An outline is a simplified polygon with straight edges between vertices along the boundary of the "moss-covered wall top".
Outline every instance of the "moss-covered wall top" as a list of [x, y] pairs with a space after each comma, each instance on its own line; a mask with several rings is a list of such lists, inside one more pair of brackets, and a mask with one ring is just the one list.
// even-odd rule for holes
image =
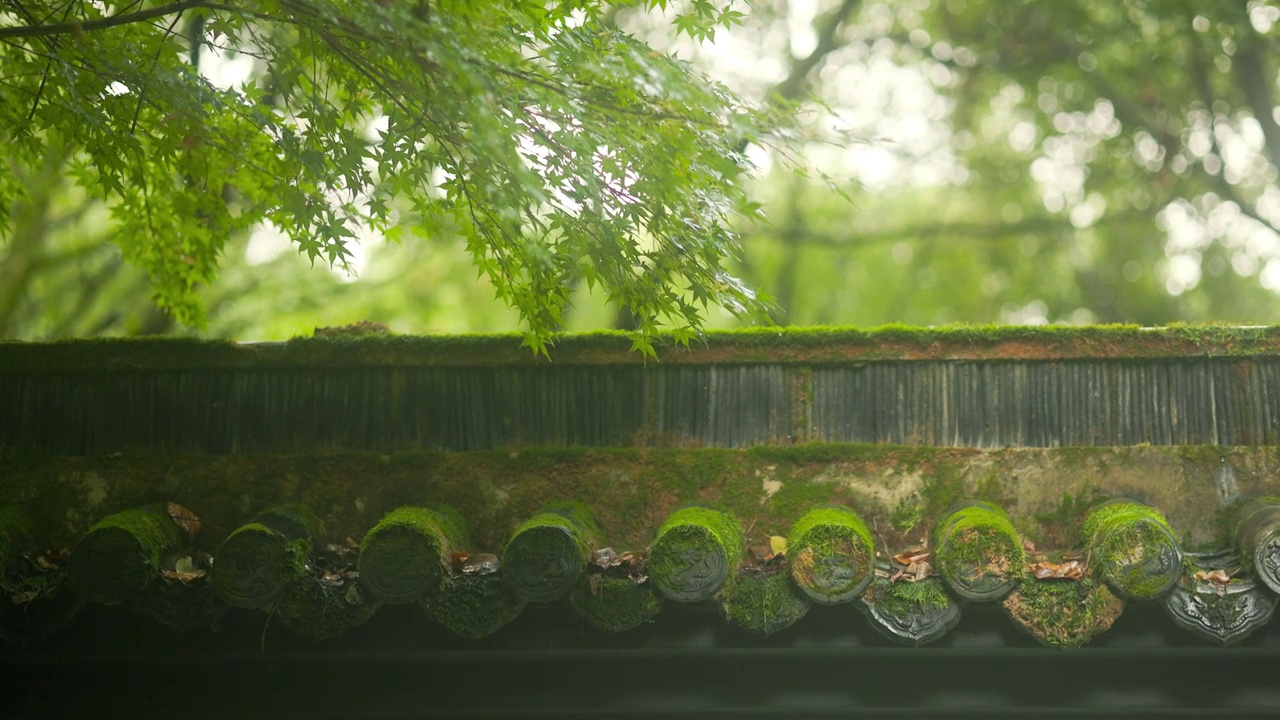
[[656, 361], [634, 351], [625, 332], [606, 332], [568, 334], [556, 342], [548, 358], [533, 355], [515, 334], [430, 336], [403, 336], [379, 333], [328, 334], [282, 342], [252, 343], [189, 339], [99, 339], [38, 343], [0, 342], [0, 372], [52, 372], [74, 370], [202, 369], [387, 366], [534, 366], [548, 363], [641, 365], [654, 362], [673, 364], [803, 364], [879, 360], [1125, 359], [1280, 356], [1280, 326], [1245, 327], [1197, 325], [1150, 328], [1127, 325], [1093, 326], [1004, 326], [958, 325], [933, 328], [890, 326], [869, 330], [845, 328], [764, 328], [709, 332], [685, 346], [660, 337], [656, 343]]

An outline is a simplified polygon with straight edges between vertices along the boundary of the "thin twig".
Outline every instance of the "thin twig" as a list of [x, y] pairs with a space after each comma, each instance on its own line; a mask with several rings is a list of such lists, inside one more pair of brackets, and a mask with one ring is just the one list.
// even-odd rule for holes
[[147, 20], [154, 18], [181, 12], [194, 7], [202, 7], [237, 12], [243, 12], [239, 9], [199, 0], [181, 0], [169, 5], [87, 21], [64, 22], [48, 25], [38, 24], [5, 28], [0, 28], [0, 39], [13, 38], [28, 38], [73, 33], [96, 31]]
[[138, 93], [138, 99], [130, 126], [130, 135], [135, 134], [138, 121], [143, 104], [149, 85], [159, 61], [161, 53], [165, 46], [165, 42], [172, 33], [175, 26], [181, 19], [183, 13], [179, 12], [173, 19], [165, 31], [164, 35], [157, 44], [156, 52], [154, 53], [151, 68], [148, 72]]

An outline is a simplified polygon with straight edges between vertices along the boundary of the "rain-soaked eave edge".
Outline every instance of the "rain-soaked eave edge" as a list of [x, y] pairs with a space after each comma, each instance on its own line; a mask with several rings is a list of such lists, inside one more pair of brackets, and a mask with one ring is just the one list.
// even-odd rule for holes
[[566, 334], [557, 339], [545, 358], [525, 347], [519, 333], [416, 336], [385, 334], [298, 338], [285, 342], [239, 342], [185, 338], [118, 338], [71, 340], [48, 343], [0, 342], [0, 372], [229, 368], [425, 366], [444, 367], [677, 364], [815, 364], [871, 361], [1145, 359], [1201, 357], [1251, 357], [1280, 355], [1280, 326], [1175, 325], [1160, 328], [1129, 325], [1045, 326], [958, 325], [933, 327], [890, 325], [868, 330], [849, 328], [761, 328], [708, 332], [683, 347], [666, 334], [655, 338], [656, 360], [632, 349], [632, 340], [626, 333], [611, 331]]

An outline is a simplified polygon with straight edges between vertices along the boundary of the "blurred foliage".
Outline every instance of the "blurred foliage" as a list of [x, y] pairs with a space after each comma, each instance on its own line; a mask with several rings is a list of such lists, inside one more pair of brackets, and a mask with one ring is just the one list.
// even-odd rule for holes
[[[160, 3], [75, 0], [6, 0], [0, 7], [0, 135], [11, 171], [0, 175], [0, 222], [16, 264], [42, 263], [43, 210], [55, 176], [100, 202], [110, 216], [111, 240], [129, 264], [148, 273], [156, 302], [181, 323], [200, 327], [206, 320], [198, 288], [214, 282], [229, 239], [268, 224], [285, 232], [309, 260], [348, 268], [360, 232], [398, 240], [405, 227], [463, 240], [472, 263], [521, 319], [527, 345], [539, 352], [561, 325], [571, 291], [582, 282], [630, 311], [636, 348], [649, 351], [649, 339], [661, 325], [687, 341], [712, 303], [744, 317], [760, 317], [764, 304], [722, 266], [738, 245], [730, 221], [755, 211], [738, 181], [745, 164], [741, 149], [774, 122], [695, 70], [612, 26], [599, 0], [550, 3], [515, 0], [386, 2], [369, 0], [264, 0], [233, 5], [195, 0]], [[741, 17], [737, 10], [704, 0], [673, 4], [675, 31], [702, 42]], [[252, 70], [241, 80], [216, 84], [199, 71], [202, 56], [231, 54], [252, 60]], [[641, 9], [666, 9], [667, 0], [633, 0]]]
[[[809, 79], [831, 110], [817, 117], [852, 117], [852, 127], [872, 139], [859, 153], [852, 172], [868, 178], [847, 203], [820, 183], [777, 171], [767, 179], [765, 204], [773, 223], [748, 233], [745, 278], [774, 293], [781, 322], [878, 324], [893, 321], [927, 324], [960, 321], [1167, 323], [1177, 321], [1275, 322], [1280, 286], [1280, 193], [1274, 185], [1280, 152], [1276, 105], [1279, 9], [1274, 3], [1241, 0], [1209, 4], [1180, 0], [911, 1], [859, 5], [841, 33], [845, 41]], [[876, 73], [895, 84], [876, 86]]]
[[[600, 27], [687, 60], [741, 95], [785, 108], [799, 102], [805, 173], [798, 173], [764, 134], [745, 153], [760, 166], [751, 191], [769, 219], [737, 218], [745, 252], [735, 274], [774, 299], [774, 320], [788, 325], [977, 322], [1273, 322], [1280, 307], [1280, 191], [1276, 187], [1280, 137], [1275, 98], [1280, 64], [1280, 6], [1269, 0], [1020, 0], [759, 0], [738, 24], [707, 42], [676, 33], [676, 10], [647, 2], [602, 9]], [[404, 215], [401, 243], [383, 243], [377, 226], [346, 245], [357, 278], [310, 263], [261, 224], [231, 233], [219, 253], [220, 278], [193, 286], [208, 311], [207, 334], [276, 339], [322, 326], [372, 320], [403, 332], [517, 329], [527, 302], [497, 293], [462, 226], [416, 222], [417, 207], [392, 201], [388, 208]], [[14, 232], [0, 249], [0, 278], [0, 334], [28, 339], [104, 333], [188, 332], [151, 304], [148, 279], [110, 243], [122, 229], [105, 205], [67, 179], [68, 166], [49, 153], [11, 157], [10, 167], [30, 193], [7, 224], [36, 229], [44, 239], [38, 263], [23, 262]], [[637, 327], [634, 309], [653, 306], [587, 285], [576, 263], [596, 246], [586, 241], [561, 247], [563, 263], [530, 287], [555, 299], [547, 328]], [[695, 321], [706, 326], [735, 325], [739, 319], [714, 307]], [[717, 22], [729, 3], [700, 3]], [[671, 269], [686, 257], [672, 244]], [[731, 284], [728, 293], [749, 299], [748, 290]]]

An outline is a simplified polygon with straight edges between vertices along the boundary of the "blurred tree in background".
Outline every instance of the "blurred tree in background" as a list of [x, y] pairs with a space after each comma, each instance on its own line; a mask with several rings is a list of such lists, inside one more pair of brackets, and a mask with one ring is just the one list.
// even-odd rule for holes
[[[1280, 5], [1259, 0], [1202, 3], [1189, 0], [763, 0], [752, 3], [741, 23], [707, 41], [675, 33], [674, 16], [700, 3], [641, 3], [601, 9], [600, 28], [618, 28], [655, 50], [685, 58], [745, 98], [798, 109], [804, 145], [784, 150], [802, 156], [798, 164], [755, 142], [746, 151], [759, 168], [751, 191], [770, 221], [737, 220], [745, 251], [735, 274], [773, 298], [778, 323], [875, 325], [887, 322], [1274, 322], [1280, 303], [1280, 192], [1275, 185], [1280, 154], [1276, 80], [1280, 64]], [[217, 281], [194, 287], [207, 310], [207, 334], [280, 339], [318, 327], [371, 319], [405, 332], [520, 329], [521, 317], [477, 271], [465, 234], [452, 227], [406, 230], [430, 241], [385, 244], [374, 231], [349, 244], [348, 270], [314, 267], [272, 228], [258, 223], [227, 234]], [[153, 305], [150, 277], [112, 244], [111, 209], [67, 180], [72, 164], [48, 154], [9, 158], [9, 168], [30, 192], [8, 225], [38, 228], [43, 248], [34, 263], [12, 233], [0, 244], [0, 335], [41, 338], [104, 333], [190, 332]], [[572, 273], [555, 274], [559, 314], [545, 324], [559, 328], [635, 327], [635, 310]], [[213, 49], [205, 74], [255, 60]], [[712, 311], [703, 324], [718, 327], [739, 323], [733, 313]]]
[[[1274, 322], [1280, 303], [1280, 192], [1274, 184], [1280, 159], [1280, 129], [1276, 104], [1280, 7], [1255, 0], [1200, 3], [1183, 0], [1067, 0], [802, 3], [791, 1], [787, 32], [770, 34], [771, 21], [757, 28], [757, 41], [794, 69], [806, 49], [824, 47], [822, 23], [841, 17], [833, 48], [805, 79], [829, 109], [812, 111], [814, 124], [842, 123], [865, 140], [828, 153], [832, 166], [862, 179], [851, 205], [818, 184], [780, 171], [768, 176], [766, 204], [774, 224], [749, 233], [745, 278], [774, 293], [783, 323], [937, 323], [957, 321], [1166, 323], [1176, 321]], [[795, 21], [799, 7], [817, 13], [812, 23]], [[778, 87], [788, 87], [786, 70], [777, 69]]]

